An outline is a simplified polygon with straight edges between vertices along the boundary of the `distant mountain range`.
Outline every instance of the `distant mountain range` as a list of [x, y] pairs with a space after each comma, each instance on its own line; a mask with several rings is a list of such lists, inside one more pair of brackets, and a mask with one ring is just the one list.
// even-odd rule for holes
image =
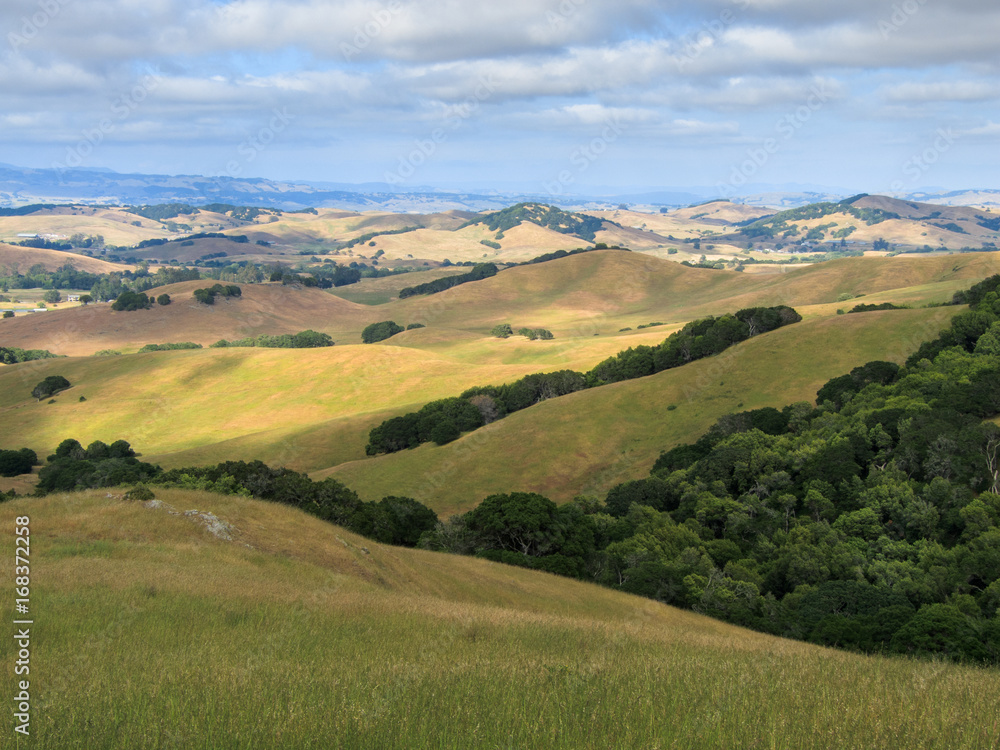
[[[372, 183], [355, 184], [330, 182], [278, 181], [261, 178], [237, 178], [225, 176], [125, 174], [106, 169], [35, 169], [0, 163], [0, 206], [9, 207], [43, 202], [118, 205], [136, 205], [178, 202], [194, 205], [214, 203], [294, 209], [312, 207], [423, 213], [452, 210], [497, 210], [522, 201], [538, 201], [569, 208], [595, 209], [612, 208], [625, 204], [631, 207], [681, 207], [718, 197], [713, 189], [700, 187], [636, 190], [604, 188], [606, 195], [556, 195], [497, 190], [469, 191]], [[734, 201], [751, 205], [790, 208], [847, 197], [850, 191], [813, 185], [748, 185]], [[1000, 190], [984, 189], [933, 193], [919, 192], [894, 197], [951, 206], [1000, 206]]]

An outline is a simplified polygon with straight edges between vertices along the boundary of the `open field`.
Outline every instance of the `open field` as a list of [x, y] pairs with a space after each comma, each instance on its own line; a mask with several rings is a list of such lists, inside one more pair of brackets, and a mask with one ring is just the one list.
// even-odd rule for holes
[[[379, 545], [289, 508], [240, 498], [157, 489], [163, 508], [125, 502], [102, 491], [15, 500], [0, 507], [0, 523], [12, 529], [15, 516], [30, 515], [32, 536], [32, 748], [236, 747], [585, 748], [923, 748], [988, 749], [1000, 743], [1000, 673], [939, 663], [860, 656], [757, 634], [647, 600], [550, 575], [480, 560]], [[211, 512], [231, 526], [231, 542], [211, 536], [198, 516], [170, 515], [169, 510]], [[12, 663], [14, 641], [0, 641], [0, 659]], [[5, 562], [3, 592], [12, 598], [10, 562]]]

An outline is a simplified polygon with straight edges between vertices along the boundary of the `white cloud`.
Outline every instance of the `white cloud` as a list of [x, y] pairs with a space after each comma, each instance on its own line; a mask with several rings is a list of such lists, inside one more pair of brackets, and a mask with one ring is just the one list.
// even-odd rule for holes
[[908, 82], [884, 88], [880, 93], [885, 101], [895, 103], [971, 102], [982, 102], [1000, 98], [1000, 86], [994, 81], [964, 81], [938, 82], [931, 83]]

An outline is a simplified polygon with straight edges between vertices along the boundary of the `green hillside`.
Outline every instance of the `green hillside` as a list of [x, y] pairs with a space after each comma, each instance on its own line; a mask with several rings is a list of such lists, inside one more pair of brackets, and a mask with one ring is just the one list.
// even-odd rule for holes
[[721, 416], [729, 412], [813, 400], [819, 387], [830, 379], [875, 358], [901, 362], [923, 341], [933, 338], [959, 308], [944, 307], [927, 310], [908, 310], [844, 315], [806, 321], [750, 339], [720, 355], [647, 377], [592, 389], [545, 401], [442, 446], [427, 444], [411, 450], [348, 463], [317, 475], [334, 476], [370, 500], [389, 494], [403, 494], [423, 501], [444, 516], [469, 509], [492, 492], [535, 491], [562, 502], [578, 494], [602, 495], [616, 483], [645, 476], [661, 450], [696, 439]]
[[[848, 654], [753, 633], [647, 600], [558, 577], [469, 558], [381, 546], [287, 507], [239, 498], [158, 488], [159, 505], [124, 501], [105, 491], [16, 500], [0, 507], [0, 524], [13, 529], [15, 517], [30, 514], [32, 537], [32, 748], [228, 747], [589, 748], [686, 747], [807, 748], [990, 748], [999, 742], [1000, 680], [996, 671]], [[14, 644], [9, 638], [0, 642], [0, 658], [12, 664]], [[3, 592], [13, 598], [9, 575]]]

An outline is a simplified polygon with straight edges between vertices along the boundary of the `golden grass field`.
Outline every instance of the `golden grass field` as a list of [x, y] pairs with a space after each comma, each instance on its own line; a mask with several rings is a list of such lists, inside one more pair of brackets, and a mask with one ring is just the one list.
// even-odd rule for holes
[[[986, 750], [1000, 744], [1000, 675], [997, 671], [898, 658], [866, 657], [758, 634], [644, 599], [551, 575], [470, 558], [383, 546], [289, 508], [248, 499], [157, 488], [158, 508], [120, 499], [121, 491], [94, 491], [15, 500], [0, 506], [0, 525], [11, 530], [18, 515], [31, 518], [31, 738], [23, 746], [43, 749], [168, 747], [463, 748], [723, 748], [876, 750], [922, 748]], [[230, 541], [215, 537], [191, 510], [212, 514], [229, 525]], [[13, 599], [11, 561], [3, 561], [3, 593]], [[12, 664], [14, 641], [0, 639], [0, 660]], [[0, 745], [15, 747], [9, 728]]]
[[32, 248], [0, 243], [0, 266], [12, 270], [16, 267], [20, 273], [24, 273], [36, 265], [41, 265], [48, 271], [55, 271], [68, 263], [72, 265], [76, 270], [96, 274], [103, 274], [123, 271], [123, 266], [83, 255], [73, 254], [52, 250], [37, 248]]

